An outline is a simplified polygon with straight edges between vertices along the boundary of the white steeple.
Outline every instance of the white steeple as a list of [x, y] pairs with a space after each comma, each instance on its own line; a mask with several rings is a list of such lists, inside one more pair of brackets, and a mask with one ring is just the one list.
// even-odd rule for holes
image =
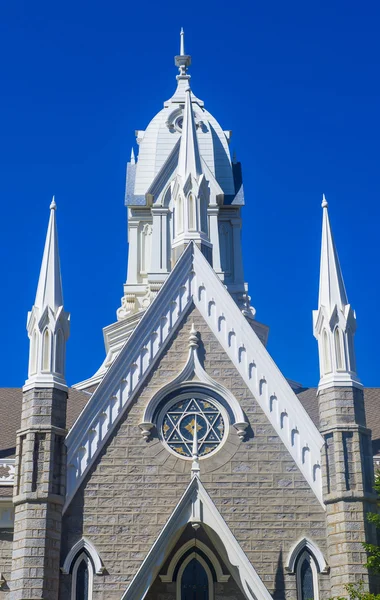
[[338, 256], [331, 229], [328, 211], [328, 203], [323, 193], [322, 204], [323, 216], [318, 310], [313, 311], [314, 334], [318, 341], [320, 362], [320, 377], [319, 388], [323, 388], [335, 386], [361, 386], [356, 373], [356, 368], [354, 348], [354, 335], [356, 328], [356, 316], [348, 301]]
[[70, 315], [63, 310], [63, 297], [60, 266], [56, 220], [56, 205], [54, 196], [50, 205], [50, 216], [39, 278], [34, 306], [28, 314], [27, 327], [30, 344], [28, 379], [25, 384], [24, 390], [30, 387], [51, 387], [55, 386], [65, 389], [66, 385], [64, 374], [65, 370], [65, 348], [67, 339], [69, 335], [69, 327]]

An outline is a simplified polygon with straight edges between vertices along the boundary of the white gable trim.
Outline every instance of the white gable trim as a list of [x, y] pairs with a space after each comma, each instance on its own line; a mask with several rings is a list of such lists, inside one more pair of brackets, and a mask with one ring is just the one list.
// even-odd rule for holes
[[120, 600], [143, 600], [148, 592], [168, 554], [178, 539], [185, 525], [190, 522], [206, 526], [208, 534], [210, 530], [218, 535], [224, 546], [224, 552], [227, 558], [226, 562], [231, 564], [232, 570], [236, 571], [236, 581], [248, 600], [272, 600], [271, 596], [260, 578], [243, 551], [198, 477], [193, 477], [191, 482], [141, 566]]
[[218, 277], [195, 244], [190, 243], [164, 284], [155, 300], [148, 309], [77, 420], [67, 437], [68, 458], [66, 507], [117, 423], [157, 361], [192, 302], [198, 309], [254, 396], [322, 505], [321, 450], [324, 442], [322, 437], [284, 377]]

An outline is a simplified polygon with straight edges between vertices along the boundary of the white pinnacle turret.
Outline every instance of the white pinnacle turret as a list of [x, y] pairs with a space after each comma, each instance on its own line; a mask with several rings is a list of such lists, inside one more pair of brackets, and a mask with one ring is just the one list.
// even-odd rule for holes
[[331, 229], [328, 211], [328, 204], [324, 194], [323, 195], [322, 205], [323, 211], [322, 244], [321, 253], [320, 276], [319, 301], [319, 306], [324, 306], [331, 312], [336, 305], [343, 311], [348, 302], [342, 274], [336, 249]]
[[56, 220], [56, 205], [54, 196], [50, 205], [50, 216], [41, 267], [34, 306], [28, 314], [27, 327], [30, 344], [29, 369], [28, 376], [24, 389], [32, 387], [58, 387], [62, 389], [67, 389], [64, 375], [65, 367], [65, 351], [66, 341], [69, 335], [69, 314], [64, 311], [63, 304], [63, 297]]
[[35, 306], [43, 311], [45, 307], [49, 306], [52, 310], [56, 311], [60, 306], [63, 306], [63, 297], [58, 246], [58, 240], [56, 222], [56, 208], [55, 197], [53, 196], [50, 206], [50, 216], [45, 244], [39, 279], [35, 301]]
[[319, 383], [319, 388], [338, 386], [361, 386], [356, 374], [356, 369], [354, 347], [354, 335], [356, 328], [356, 316], [348, 301], [338, 256], [331, 229], [328, 211], [328, 203], [323, 193], [322, 204], [323, 216], [318, 310], [313, 311], [314, 334], [318, 341], [319, 349], [321, 379]]

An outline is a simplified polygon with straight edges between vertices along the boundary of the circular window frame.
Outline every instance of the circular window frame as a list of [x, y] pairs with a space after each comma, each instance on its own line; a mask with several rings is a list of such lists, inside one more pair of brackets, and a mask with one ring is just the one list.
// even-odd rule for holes
[[224, 445], [228, 437], [229, 433], [230, 421], [228, 413], [226, 409], [221, 402], [216, 399], [212, 394], [194, 389], [190, 391], [186, 390], [174, 395], [169, 399], [164, 400], [156, 421], [156, 426], [159, 438], [164, 447], [173, 455], [179, 459], [187, 461], [193, 460], [193, 456], [183, 456], [171, 448], [165, 439], [162, 432], [162, 427], [165, 416], [172, 406], [183, 400], [191, 400], [192, 398], [207, 401], [214, 405], [220, 413], [224, 423], [224, 432], [221, 440], [215, 449], [206, 455], [199, 456], [200, 461], [204, 460], [216, 455]]

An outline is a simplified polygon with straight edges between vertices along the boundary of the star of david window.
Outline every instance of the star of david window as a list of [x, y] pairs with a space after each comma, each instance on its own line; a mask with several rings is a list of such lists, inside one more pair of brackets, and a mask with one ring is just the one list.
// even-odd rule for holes
[[161, 420], [160, 430], [162, 439], [169, 449], [178, 456], [188, 459], [192, 458], [194, 435], [196, 426], [197, 437], [198, 457], [205, 457], [217, 451], [224, 440], [226, 432], [226, 419], [225, 412], [219, 404], [214, 400], [202, 394], [195, 394], [177, 399], [165, 408], [161, 415]]

